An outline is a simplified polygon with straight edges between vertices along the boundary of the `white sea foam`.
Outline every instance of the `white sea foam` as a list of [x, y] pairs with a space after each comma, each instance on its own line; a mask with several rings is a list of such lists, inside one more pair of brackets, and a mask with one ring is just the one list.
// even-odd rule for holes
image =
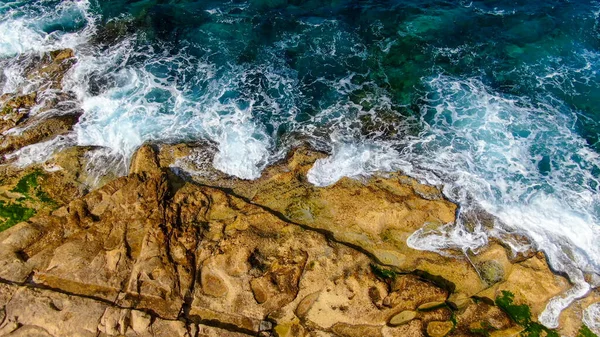
[[590, 328], [595, 334], [600, 334], [600, 303], [595, 303], [587, 307], [584, 312], [583, 319], [584, 324]]
[[[219, 147], [214, 160], [214, 166], [226, 173], [245, 179], [256, 179], [268, 162], [271, 140], [253, 119], [254, 102], [222, 99], [235, 90], [246, 74], [244, 69], [239, 69], [239, 75], [214, 79], [215, 67], [203, 61], [189, 58], [184, 54], [158, 59], [139, 54], [145, 61], [135, 64], [127, 65], [128, 60], [134, 55], [131, 45], [135, 36], [105, 51], [101, 56], [94, 54], [89, 56], [81, 55], [78, 63], [65, 81], [65, 86], [77, 93], [85, 112], [75, 129], [79, 145], [101, 146], [111, 149], [117, 155], [127, 159], [144, 141], [183, 141], [203, 138], [215, 142]], [[207, 85], [207, 92], [199, 97], [187, 86], [199, 85]], [[178, 80], [176, 76], [187, 76], [194, 75], [189, 84]], [[92, 85], [101, 86], [97, 93], [90, 94]], [[187, 73], [181, 75], [183, 68]]]
[[568, 292], [553, 299], [538, 319], [550, 328], [558, 326], [558, 314], [575, 299], [584, 296], [590, 287], [584, 280], [583, 273], [598, 273], [600, 269], [600, 220], [599, 207], [600, 203], [599, 180], [590, 172], [600, 166], [599, 156], [587, 147], [586, 141], [570, 129], [574, 116], [555, 106], [531, 103], [524, 98], [504, 96], [493, 92], [476, 79], [464, 80], [443, 76], [428, 80], [430, 90], [423, 99], [424, 106], [419, 124], [424, 131], [416, 137], [406, 137], [396, 142], [395, 147], [399, 152], [387, 151], [383, 160], [371, 151], [356, 147], [340, 146], [333, 150], [332, 156], [317, 162], [309, 174], [309, 181], [319, 185], [330, 185], [342, 176], [359, 176], [378, 171], [392, 171], [398, 168], [429, 183], [442, 186], [446, 196], [460, 204], [462, 213], [475, 212], [480, 208], [498, 217], [499, 232], [485, 232], [479, 227], [474, 231], [465, 229], [460, 221], [435, 230], [418, 230], [407, 241], [412, 248], [439, 251], [449, 248], [460, 249], [476, 249], [486, 243], [489, 236], [505, 231], [524, 234], [531, 238], [538, 249], [545, 251], [553, 268], [568, 274], [574, 285]]
[[11, 161], [13, 165], [23, 168], [33, 164], [44, 163], [49, 159], [57, 152], [63, 149], [76, 145], [75, 138], [69, 134], [68, 135], [58, 136], [47, 141], [42, 142], [26, 146], [5, 156], [6, 161]]
[[234, 120], [223, 124], [223, 129], [219, 136], [216, 140], [219, 145], [219, 150], [215, 155], [213, 163], [214, 167], [226, 173], [245, 179], [255, 179], [260, 177], [261, 172], [267, 162], [270, 144], [267, 139], [262, 140], [255, 135], [257, 128], [250, 119], [250, 111], [238, 111]]
[[375, 144], [357, 144], [341, 143], [334, 146], [333, 154], [326, 158], [317, 160], [307, 174], [309, 182], [317, 186], [327, 186], [333, 184], [343, 177], [358, 178], [356, 179], [367, 177], [379, 172], [389, 172], [396, 171], [408, 164], [401, 160], [399, 155], [395, 150]]
[[16, 92], [21, 85], [26, 79], [22, 76], [22, 70], [19, 66], [9, 63], [11, 62], [6, 62], [6, 64], [2, 64], [3, 66], [3, 72], [4, 82], [1, 93], [3, 96], [3, 94]]
[[31, 49], [35, 49], [44, 45], [44, 36], [41, 34], [27, 27], [23, 21], [5, 21], [0, 24], [0, 56], [5, 57], [20, 54]]
[[44, 9], [42, 0], [40, 4], [31, 4], [29, 9], [9, 10], [1, 16], [0, 29], [0, 57], [13, 56], [27, 52], [41, 52], [64, 48], [73, 48], [86, 41], [89, 31], [94, 26], [90, 25], [82, 31], [66, 32], [58, 31], [47, 33], [44, 28], [56, 23], [79, 21], [93, 21], [89, 11], [89, 1], [85, 0], [77, 1], [65, 1], [50, 9]]
[[[475, 79], [464, 81], [444, 76], [430, 80], [431, 93], [425, 98], [429, 106], [424, 113], [422, 121], [426, 129], [425, 134], [419, 137], [430, 141], [416, 140], [419, 152], [407, 153], [413, 163], [425, 169], [439, 172], [438, 176], [445, 185], [445, 194], [466, 208], [476, 204], [499, 218], [499, 225], [527, 235], [537, 246], [548, 254], [552, 267], [568, 274], [574, 285], [568, 292], [552, 300], [538, 319], [549, 327], [557, 327], [559, 313], [575, 299], [584, 296], [589, 289], [583, 278], [582, 271], [596, 273], [600, 270], [600, 251], [597, 243], [600, 238], [598, 180], [590, 172], [600, 164], [597, 155], [587, 147], [586, 141], [570, 129], [573, 117], [553, 106], [530, 103], [520, 97], [504, 97], [492, 92]], [[415, 244], [413, 236], [413, 245], [426, 249], [440, 249], [428, 241]]]

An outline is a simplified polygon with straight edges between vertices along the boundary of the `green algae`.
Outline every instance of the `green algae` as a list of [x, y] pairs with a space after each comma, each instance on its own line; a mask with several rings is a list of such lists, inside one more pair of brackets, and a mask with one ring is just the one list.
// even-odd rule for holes
[[0, 200], [0, 231], [3, 231], [19, 223], [27, 220], [37, 213], [34, 209], [25, 207], [19, 203], [6, 203]]
[[56, 202], [44, 191], [40, 185], [39, 179], [45, 175], [39, 171], [35, 171], [22, 177], [11, 191], [20, 195], [18, 198], [7, 201], [0, 201], [0, 231], [3, 231], [21, 222], [26, 221], [38, 213], [41, 209], [55, 209], [57, 206]]
[[373, 273], [374, 274], [379, 278], [385, 281], [388, 280], [392, 281], [393, 280], [398, 276], [398, 273], [390, 269], [386, 268], [380, 266], [375, 264], [371, 264], [370, 266]]
[[559, 337], [559, 334], [555, 331], [547, 328], [539, 323], [532, 321], [530, 307], [526, 305], [520, 305], [514, 304], [514, 294], [508, 291], [502, 291], [501, 295], [497, 297], [495, 302], [498, 307], [502, 310], [516, 323], [524, 327], [526, 329], [520, 335], [524, 337], [539, 337], [543, 336], [552, 337]]
[[578, 332], [577, 337], [598, 337], [595, 333], [590, 330], [586, 325], [582, 325], [579, 331]]
[[16, 185], [12, 190], [12, 192], [20, 193], [28, 196], [29, 192], [36, 189], [39, 185], [38, 178], [43, 175], [40, 171], [36, 171], [26, 175], [20, 179]]

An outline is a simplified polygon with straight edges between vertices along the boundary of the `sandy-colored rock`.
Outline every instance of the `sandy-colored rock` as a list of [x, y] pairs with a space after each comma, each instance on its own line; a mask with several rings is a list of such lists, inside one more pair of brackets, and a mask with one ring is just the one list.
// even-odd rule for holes
[[201, 281], [202, 289], [205, 294], [209, 296], [216, 297], [222, 297], [228, 294], [228, 288], [223, 278], [206, 267], [201, 270]]
[[37, 90], [54, 89], [62, 89], [62, 80], [67, 71], [77, 62], [73, 50], [69, 49], [63, 49], [45, 53], [42, 55], [33, 59], [30, 66], [26, 69], [25, 77], [31, 80], [35, 80], [38, 84]]
[[23, 130], [17, 133], [4, 136], [0, 144], [0, 155], [17, 150], [28, 145], [42, 142], [71, 131], [73, 126], [78, 122], [80, 116], [80, 112], [42, 119], [31, 120], [25, 123]]
[[[359, 181], [346, 178], [329, 187], [314, 187], [305, 177], [315, 161], [327, 155], [302, 147], [292, 151], [286, 159], [266, 169], [260, 179], [249, 181], [233, 178], [212, 168], [213, 144], [146, 144], [140, 147], [128, 166], [107, 164], [101, 148], [83, 147], [63, 148], [45, 161], [25, 169], [0, 165], [0, 200], [4, 206], [18, 201], [31, 212], [0, 234], [0, 308], [0, 334], [12, 336], [278, 336], [439, 336], [469, 336], [481, 328], [491, 335], [512, 336], [523, 330], [493, 303], [505, 289], [515, 294], [515, 303], [531, 305], [534, 321], [551, 297], [568, 289], [568, 280], [551, 272], [543, 255], [531, 251], [516, 257], [494, 241], [476, 253], [447, 251], [448, 255], [413, 250], [405, 242], [415, 231], [440, 232], [455, 220], [457, 206], [443, 197], [438, 187], [424, 185], [399, 173]], [[73, 94], [62, 90], [62, 78], [77, 60], [70, 49], [23, 57], [28, 64], [23, 75], [33, 84], [1, 97], [0, 152], [8, 163], [19, 158], [22, 147], [68, 134], [82, 113]], [[581, 325], [582, 310], [600, 298], [596, 289], [588, 296], [577, 301], [561, 315], [561, 333], [571, 337]], [[112, 24], [119, 32], [128, 27]]]
[[489, 336], [492, 337], [514, 337], [521, 336], [521, 332], [523, 332], [524, 328], [519, 326], [518, 326], [502, 330], [494, 331], [490, 332]]
[[452, 330], [454, 326], [452, 322], [448, 321], [431, 321], [427, 326], [427, 335], [430, 337], [443, 337], [447, 335]]
[[[565, 310], [561, 314], [559, 320], [559, 327], [558, 331], [565, 336], [576, 336], [581, 328], [581, 323], [580, 321], [583, 316], [586, 309], [591, 305], [596, 303], [600, 303], [600, 289], [596, 288], [585, 297], [577, 300]], [[593, 332], [600, 336], [600, 328], [589, 327]]]
[[152, 321], [152, 317], [148, 314], [142, 311], [133, 310], [131, 313], [131, 326], [134, 332], [138, 334], [142, 334], [148, 331]]
[[[468, 335], [475, 326], [503, 332], [517, 326], [492, 302], [502, 290], [514, 291], [517, 302], [531, 304], [539, 311], [552, 295], [566, 289], [566, 279], [553, 275], [540, 254], [512, 261], [503, 246], [492, 244], [477, 255], [457, 259], [407, 248], [405, 238], [425, 223], [451, 222], [456, 207], [441, 196], [438, 190], [398, 175], [361, 182], [345, 179], [331, 187], [316, 188], [302, 178], [318, 154], [301, 148], [286, 160], [266, 171], [264, 177], [251, 183], [217, 175], [199, 185], [176, 175], [176, 167], [166, 168], [163, 163], [177, 164], [156, 146], [144, 145], [132, 161], [129, 175], [112, 181], [91, 192], [67, 201], [60, 208], [34, 217], [0, 233], [0, 279], [22, 285], [6, 292], [0, 287], [0, 299], [12, 310], [19, 291], [33, 291], [32, 308], [44, 303], [37, 287], [45, 287], [69, 300], [51, 305], [73, 311], [72, 329], [82, 329], [100, 336], [122, 335], [127, 336], [229, 336], [277, 334], [281, 336], [399, 336], [446, 335], [451, 318], [456, 318], [455, 336]], [[32, 334], [58, 329], [61, 312], [43, 311], [49, 319], [39, 323], [23, 300], [23, 318], [9, 319], [0, 328], [7, 333]], [[73, 149], [71, 154], [64, 154], [62, 179], [53, 172], [46, 178], [59, 182], [84, 167], [83, 150]], [[79, 300], [100, 308], [96, 311], [82, 312]], [[565, 326], [576, 326], [578, 311], [572, 311]], [[79, 318], [93, 323], [94, 327], [78, 323]], [[184, 147], [175, 146], [171, 150], [183, 152]], [[481, 302], [470, 298], [476, 292]]]
[[331, 331], [336, 335], [342, 337], [362, 337], [366, 336], [379, 337], [383, 337], [380, 326], [362, 325], [354, 325], [343, 323], [336, 323], [331, 327]]
[[278, 337], [304, 337], [306, 334], [304, 327], [297, 322], [282, 324], [275, 326], [273, 330]]
[[423, 280], [413, 275], [398, 275], [393, 281], [390, 287], [390, 291], [387, 296], [383, 299], [382, 304], [385, 306], [399, 310], [414, 310], [423, 304], [435, 302], [437, 303], [444, 302], [448, 295], [447, 291], [429, 282]]
[[[75, 98], [73, 94], [61, 91], [62, 87], [62, 80], [66, 72], [77, 62], [71, 49], [65, 49], [46, 53], [40, 56], [32, 56], [29, 60], [29, 65], [25, 67], [23, 76], [30, 80], [27, 90], [24, 94], [20, 92], [3, 95], [0, 99], [2, 106], [0, 110], [0, 131], [2, 135], [0, 146], [0, 154], [4, 154], [21, 148], [27, 145], [47, 140], [53, 137], [68, 132], [77, 121], [82, 112], [74, 102]], [[26, 90], [18, 87], [18, 91]], [[53, 91], [44, 91], [51, 88]], [[12, 128], [11, 132], [6, 132]]]
[[267, 287], [262, 279], [253, 279], [250, 284], [254, 297], [259, 304], [265, 303], [269, 298], [269, 293], [268, 295]]
[[45, 290], [37, 290], [24, 287], [19, 287], [5, 306], [6, 318], [0, 326], [0, 335], [5, 335], [11, 333], [27, 335], [33, 331], [44, 331], [50, 336], [97, 336], [96, 330], [102, 316], [108, 305], [103, 303], [83, 298], [61, 294], [53, 291]]
[[138, 149], [133, 157], [131, 161], [129, 172], [133, 174], [139, 174], [143, 173], [150, 174], [160, 174], [161, 170], [158, 161], [157, 155], [155, 151], [151, 146], [152, 145], [145, 144]]
[[389, 323], [392, 326], [396, 326], [401, 325], [407, 323], [417, 317], [417, 311], [407, 310], [394, 315], [390, 318]]
[[0, 111], [0, 132], [3, 132], [17, 125], [26, 118], [30, 110], [36, 103], [37, 92], [33, 92], [26, 95], [16, 95], [11, 97], [10, 95], [4, 95], [0, 98], [0, 102], [3, 101], [1, 110]]
[[[224, 177], [213, 169], [210, 173], [193, 177], [197, 182], [231, 189], [235, 193], [285, 216], [287, 220], [315, 230], [328, 232], [336, 241], [359, 247], [377, 261], [404, 271], [423, 270], [426, 274], [445, 279], [454, 287], [470, 295], [483, 290], [485, 285], [480, 279], [478, 274], [468, 261], [455, 260], [450, 264], [450, 259], [434, 253], [413, 250], [406, 245], [406, 238], [425, 224], [443, 224], [454, 221], [456, 205], [443, 198], [437, 189], [425, 186], [405, 176], [393, 175], [389, 178], [374, 177], [365, 184], [371, 186], [366, 190], [363, 182], [344, 178], [334, 185], [326, 188], [315, 187], [303, 178], [314, 162], [324, 154], [301, 148], [292, 152], [285, 162], [266, 169], [261, 178], [254, 181], [243, 181]], [[171, 165], [177, 161], [178, 168], [185, 167], [185, 163], [172, 157], [179, 153], [193, 153], [193, 149], [174, 148], [165, 146], [160, 149], [162, 161]]]
[[474, 329], [487, 331], [504, 330], [512, 327], [514, 324], [506, 314], [496, 306], [488, 304], [482, 301], [474, 302], [472, 301], [470, 304], [458, 312], [456, 316], [457, 329], [465, 331], [471, 331]]
[[492, 302], [506, 290], [514, 294], [516, 303], [527, 303], [531, 309], [532, 319], [537, 319], [540, 313], [545, 309], [546, 305], [551, 298], [566, 291], [570, 286], [568, 281], [563, 277], [553, 274], [548, 266], [545, 258], [541, 252], [522, 262], [513, 265], [510, 272], [503, 281], [497, 283], [476, 295], [480, 297], [486, 297]]
[[320, 292], [317, 292], [310, 294], [303, 298], [298, 304], [295, 310], [295, 314], [300, 318], [304, 318], [311, 308], [312, 306], [318, 298]]

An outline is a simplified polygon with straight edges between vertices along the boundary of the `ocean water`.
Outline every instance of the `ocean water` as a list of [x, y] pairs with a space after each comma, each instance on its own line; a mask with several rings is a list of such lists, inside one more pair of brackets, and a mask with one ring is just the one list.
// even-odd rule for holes
[[[58, 48], [73, 48], [79, 61], [65, 78], [63, 86], [76, 94], [76, 103], [85, 111], [73, 133], [11, 154], [20, 166], [47, 160], [53, 151], [75, 144], [101, 146], [104, 166], [123, 172], [133, 151], [145, 141], [170, 142], [209, 140], [218, 149], [212, 165], [219, 170], [244, 179], [257, 179], [266, 166], [283, 157], [292, 146], [304, 140], [331, 155], [317, 162], [307, 176], [314, 185], [327, 186], [345, 176], [357, 178], [398, 170], [442, 188], [446, 196], [461, 205], [458, 222], [433, 231], [419, 230], [407, 241], [413, 248], [442, 251], [448, 248], [476, 251], [492, 237], [507, 238], [512, 232], [529, 236], [535, 248], [545, 251], [553, 268], [568, 275], [574, 287], [552, 301], [539, 319], [548, 326], [556, 327], [559, 312], [600, 282], [600, 2], [579, 0], [517, 1], [355, 0], [233, 0], [229, 1], [157, 0], [59, 0], [11, 1], [0, 1], [0, 86], [2, 93], [37, 90], [40, 84], [21, 75], [29, 57]], [[586, 312], [587, 325], [600, 326], [597, 305]], [[516, 251], [526, 249], [522, 244], [511, 243]]]

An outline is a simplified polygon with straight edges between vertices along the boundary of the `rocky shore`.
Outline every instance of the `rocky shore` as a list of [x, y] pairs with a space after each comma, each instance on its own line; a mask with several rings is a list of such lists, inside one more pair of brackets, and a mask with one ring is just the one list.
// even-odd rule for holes
[[305, 177], [314, 162], [326, 155], [300, 145], [283, 160], [265, 170], [261, 178], [250, 182], [222, 174], [208, 165], [213, 152], [208, 144], [145, 144], [131, 160], [127, 176], [91, 179], [89, 167], [94, 148], [67, 146], [42, 162], [22, 167], [15, 164], [25, 146], [67, 135], [81, 115], [70, 93], [62, 91], [61, 79], [75, 61], [72, 51], [62, 49], [31, 61], [27, 76], [37, 80], [37, 87], [1, 97], [2, 110], [0, 152], [5, 158], [0, 174], [0, 336], [431, 336], [594, 336], [582, 322], [583, 310], [600, 300], [600, 292], [597, 288], [562, 312], [558, 330], [549, 330], [536, 321], [550, 299], [570, 288], [569, 280], [551, 271], [542, 252], [513, 253], [500, 242], [492, 242], [478, 253], [449, 252], [445, 255], [409, 248], [405, 240], [424, 225], [433, 230], [455, 220], [457, 205], [445, 199], [438, 189], [397, 173], [361, 181], [345, 178], [330, 187], [314, 187]]

